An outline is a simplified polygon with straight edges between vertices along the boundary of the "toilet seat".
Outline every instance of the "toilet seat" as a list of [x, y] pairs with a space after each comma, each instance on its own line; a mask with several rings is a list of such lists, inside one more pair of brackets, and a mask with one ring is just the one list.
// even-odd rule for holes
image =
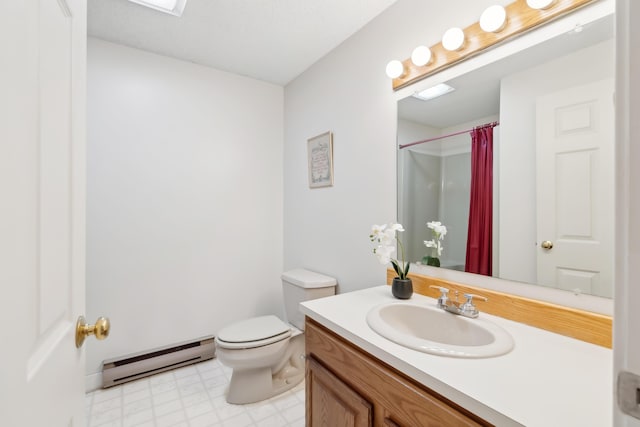
[[267, 315], [243, 320], [228, 326], [219, 331], [216, 340], [222, 348], [233, 349], [244, 349], [260, 347], [267, 345], [289, 338], [292, 334], [291, 326], [285, 323], [277, 317], [273, 315]]

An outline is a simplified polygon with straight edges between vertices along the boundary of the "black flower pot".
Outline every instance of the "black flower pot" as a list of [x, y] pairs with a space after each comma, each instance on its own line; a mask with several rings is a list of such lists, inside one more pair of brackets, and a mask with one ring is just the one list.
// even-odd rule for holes
[[397, 277], [393, 279], [391, 287], [392, 289], [392, 294], [395, 298], [402, 299], [410, 299], [413, 293], [413, 288], [411, 279], [401, 279]]

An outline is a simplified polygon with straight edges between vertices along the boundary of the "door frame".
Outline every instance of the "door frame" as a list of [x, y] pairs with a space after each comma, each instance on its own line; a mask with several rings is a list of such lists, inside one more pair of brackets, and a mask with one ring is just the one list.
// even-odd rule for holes
[[[613, 376], [616, 388], [619, 371], [628, 371], [640, 375], [640, 337], [637, 333], [637, 325], [640, 325], [640, 312], [635, 305], [640, 299], [640, 208], [640, 170], [637, 166], [640, 162], [640, 124], [637, 117], [640, 112], [640, 69], [640, 29], [634, 23], [640, 19], [640, 4], [635, 0], [616, 0], [616, 7], [616, 194], [616, 229], [614, 315]], [[640, 427], [640, 421], [624, 414], [620, 410], [616, 399], [613, 410], [614, 425], [621, 427]]]

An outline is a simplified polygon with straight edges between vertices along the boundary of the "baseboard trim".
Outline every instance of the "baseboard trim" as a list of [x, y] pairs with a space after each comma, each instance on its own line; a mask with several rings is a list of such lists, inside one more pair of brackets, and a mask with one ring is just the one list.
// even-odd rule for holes
[[91, 374], [87, 374], [85, 377], [85, 392], [88, 393], [96, 390], [102, 388], [102, 372]]

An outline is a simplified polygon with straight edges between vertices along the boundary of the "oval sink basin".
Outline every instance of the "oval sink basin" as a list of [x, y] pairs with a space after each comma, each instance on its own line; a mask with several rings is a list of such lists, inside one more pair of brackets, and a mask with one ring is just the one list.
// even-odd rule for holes
[[499, 356], [507, 353], [512, 350], [514, 343], [510, 334], [498, 325], [481, 318], [472, 319], [452, 314], [438, 308], [414, 303], [402, 302], [395, 302], [381, 305], [373, 308], [367, 315], [367, 322], [371, 329], [383, 337], [400, 345], [422, 352], [443, 356], [465, 358], [483, 358]]

